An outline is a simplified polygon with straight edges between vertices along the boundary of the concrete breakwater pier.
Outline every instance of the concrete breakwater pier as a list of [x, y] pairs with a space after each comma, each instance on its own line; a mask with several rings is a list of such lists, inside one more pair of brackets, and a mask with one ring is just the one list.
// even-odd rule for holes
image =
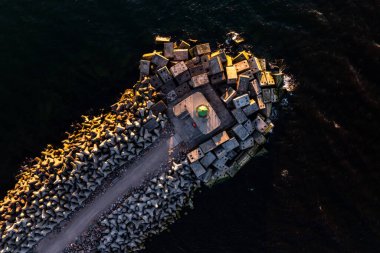
[[141, 249], [146, 239], [162, 231], [179, 217], [180, 211], [192, 204], [191, 199], [194, 193], [202, 184], [210, 186], [232, 177], [252, 158], [265, 152], [264, 146], [274, 126], [272, 121], [277, 113], [277, 106], [285, 94], [283, 73], [280, 68], [255, 55], [244, 46], [244, 40], [237, 34], [230, 34], [226, 42], [213, 51], [209, 43], [199, 43], [195, 40], [172, 41], [169, 37], [156, 36], [157, 49], [151, 53], [144, 54], [140, 62], [140, 79], [132, 89], [127, 89], [118, 102], [112, 105], [110, 112], [94, 117], [86, 117], [57, 149], [49, 145], [34, 162], [24, 168], [18, 176], [18, 183], [0, 203], [0, 252], [126, 252]]

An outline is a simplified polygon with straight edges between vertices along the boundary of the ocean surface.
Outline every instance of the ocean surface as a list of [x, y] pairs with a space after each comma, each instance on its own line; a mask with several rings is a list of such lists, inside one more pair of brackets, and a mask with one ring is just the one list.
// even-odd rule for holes
[[164, 253], [279, 252], [379, 252], [380, 246], [380, 69], [380, 1], [339, 0], [323, 1], [267, 0], [171, 1], [110, 0], [106, 1], [34, 0], [1, 0], [0, 5], [0, 193], [2, 197], [15, 183], [14, 177], [23, 163], [36, 156], [49, 143], [57, 146], [73, 123], [81, 121], [81, 114], [97, 114], [103, 109], [107, 110], [126, 88], [131, 87], [138, 77], [138, 60], [142, 53], [152, 50], [154, 34], [170, 35], [176, 38], [195, 38], [213, 43], [222, 42], [226, 33], [232, 30], [241, 33], [253, 46], [253, 50], [258, 56], [270, 59], [284, 59], [287, 66], [286, 72], [292, 74], [299, 86], [290, 100], [291, 108], [283, 111], [268, 145], [269, 154], [253, 161], [233, 179], [210, 190], [206, 188], [194, 198], [195, 209], [191, 210], [166, 232], [148, 242], [146, 252]]

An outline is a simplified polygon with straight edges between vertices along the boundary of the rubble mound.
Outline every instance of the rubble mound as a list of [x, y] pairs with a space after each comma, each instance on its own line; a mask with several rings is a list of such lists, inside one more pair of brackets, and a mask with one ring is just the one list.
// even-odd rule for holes
[[166, 115], [161, 112], [151, 110], [157, 95], [154, 88], [147, 84], [136, 83], [135, 89], [128, 89], [117, 103], [113, 105], [111, 111], [95, 117], [89, 117], [83, 116], [84, 121], [76, 126], [75, 130], [68, 134], [68, 138], [62, 142], [62, 147], [54, 148], [50, 145], [42, 152], [40, 157], [36, 157], [32, 163], [23, 167], [21, 172], [17, 177], [18, 181], [15, 186], [0, 203], [0, 253], [29, 252], [40, 240], [57, 227], [62, 221], [67, 220], [72, 213], [80, 208], [95, 190], [99, 187], [109, 174], [135, 159], [158, 139], [167, 121]]

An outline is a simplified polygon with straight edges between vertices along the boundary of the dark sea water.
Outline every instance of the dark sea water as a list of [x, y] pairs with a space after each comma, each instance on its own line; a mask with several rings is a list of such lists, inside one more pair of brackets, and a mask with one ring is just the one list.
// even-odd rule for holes
[[268, 146], [269, 154], [253, 161], [233, 179], [210, 190], [205, 188], [195, 199], [195, 208], [164, 233], [148, 242], [146, 252], [164, 253], [207, 252], [379, 252], [380, 248], [380, 98], [380, 4], [378, 0], [286, 1], [281, 0], [201, 1], [129, 1], [1, 0], [0, 5], [0, 162], [0, 190], [2, 196], [13, 186], [18, 169], [26, 159], [36, 156], [48, 143], [59, 144], [72, 123], [79, 122], [81, 114], [95, 114], [115, 101], [124, 89], [132, 86], [138, 75], [138, 60], [142, 53], [152, 50], [154, 34], [170, 35], [179, 38], [191, 37], [214, 43], [223, 41], [224, 35], [232, 30], [242, 33], [253, 45], [253, 50], [257, 55], [271, 59], [283, 58], [287, 65], [287, 72], [294, 75], [299, 85], [291, 101], [292, 109], [283, 112]]

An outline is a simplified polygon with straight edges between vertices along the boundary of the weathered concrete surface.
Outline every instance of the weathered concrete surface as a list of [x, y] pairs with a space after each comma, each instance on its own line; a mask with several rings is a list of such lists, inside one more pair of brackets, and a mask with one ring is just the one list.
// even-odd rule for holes
[[91, 223], [96, 221], [96, 219], [120, 197], [127, 193], [132, 189], [141, 185], [146, 178], [146, 176], [160, 170], [160, 165], [169, 163], [171, 158], [175, 156], [177, 151], [174, 147], [176, 142], [173, 137], [163, 137], [157, 145], [157, 146], [151, 148], [147, 153], [130, 165], [124, 174], [114, 181], [112, 186], [107, 189], [105, 193], [95, 198], [93, 202], [88, 205], [84, 208], [75, 213], [71, 220], [57, 233], [52, 233], [40, 241], [36, 249], [36, 253], [60, 253], [82, 233], [86, 230]]

